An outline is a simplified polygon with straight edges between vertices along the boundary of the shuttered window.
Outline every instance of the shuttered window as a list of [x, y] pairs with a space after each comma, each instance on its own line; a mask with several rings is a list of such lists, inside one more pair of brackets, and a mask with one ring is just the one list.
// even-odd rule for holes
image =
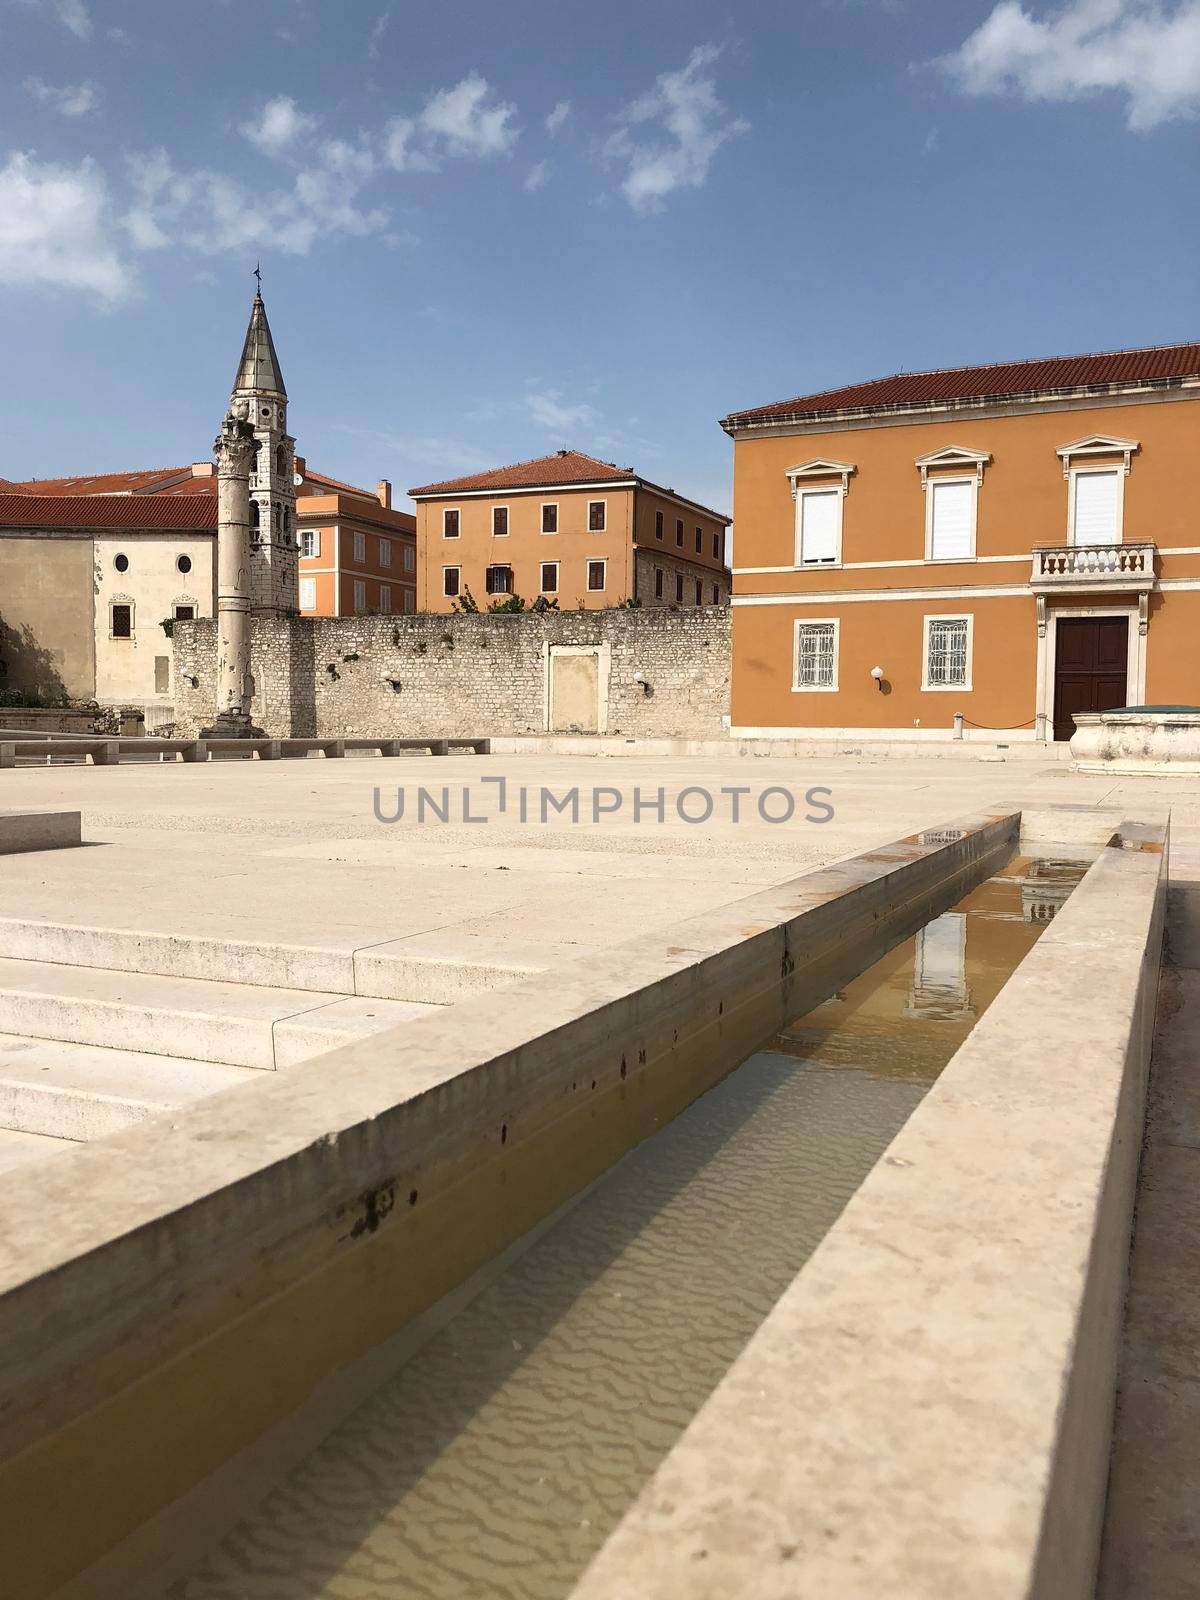
[[1077, 472], [1073, 479], [1073, 542], [1078, 545], [1110, 543], [1118, 541], [1118, 506], [1119, 478], [1117, 470], [1093, 472]]
[[929, 491], [931, 496], [930, 521], [930, 558], [936, 560], [968, 559], [973, 555], [974, 531], [975, 489], [973, 482], [960, 480], [946, 481], [930, 480]]
[[316, 607], [316, 582], [314, 577], [299, 579], [299, 594], [300, 610], [305, 611], [313, 611]]
[[837, 490], [813, 490], [801, 492], [798, 498], [798, 565], [831, 564], [837, 560], [841, 517], [841, 492]]

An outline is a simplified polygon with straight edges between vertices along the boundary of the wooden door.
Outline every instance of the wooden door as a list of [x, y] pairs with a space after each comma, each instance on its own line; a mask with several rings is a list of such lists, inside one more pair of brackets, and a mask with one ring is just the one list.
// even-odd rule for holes
[[1076, 713], [1101, 711], [1126, 705], [1127, 699], [1128, 619], [1123, 617], [1063, 618], [1056, 623], [1054, 717], [1054, 740], [1069, 740], [1075, 730], [1073, 718]]

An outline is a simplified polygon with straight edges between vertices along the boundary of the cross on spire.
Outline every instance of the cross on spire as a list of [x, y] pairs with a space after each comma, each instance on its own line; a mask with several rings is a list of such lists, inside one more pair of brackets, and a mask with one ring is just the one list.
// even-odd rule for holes
[[257, 293], [261, 294], [261, 263], [256, 261], [256, 266], [253, 275], [255, 276], [257, 284]]

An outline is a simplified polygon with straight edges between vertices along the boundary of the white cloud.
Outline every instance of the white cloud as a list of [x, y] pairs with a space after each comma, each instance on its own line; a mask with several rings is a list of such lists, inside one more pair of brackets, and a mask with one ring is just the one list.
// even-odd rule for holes
[[479, 73], [473, 73], [451, 88], [437, 92], [429, 100], [419, 119], [420, 128], [434, 143], [441, 144], [449, 155], [485, 157], [509, 153], [518, 137], [517, 129], [510, 124], [517, 111], [513, 104], [493, 100], [491, 86]]
[[83, 0], [56, 0], [54, 10], [60, 22], [79, 39], [86, 40], [91, 37], [93, 30], [92, 20]]
[[0, 283], [12, 285], [49, 285], [88, 291], [111, 303], [126, 297], [132, 288], [132, 277], [117, 252], [110, 231], [109, 205], [104, 176], [91, 160], [83, 160], [76, 168], [38, 161], [32, 153], [15, 152], [0, 170]]
[[545, 119], [545, 127], [548, 133], [553, 137], [559, 132], [569, 115], [571, 108], [570, 102], [564, 100], [557, 103]]
[[179, 171], [163, 150], [134, 157], [128, 162], [134, 197], [122, 221], [133, 245], [140, 250], [157, 250], [177, 243], [208, 254], [273, 245], [290, 254], [307, 255], [319, 237], [333, 232], [361, 236], [381, 231], [387, 223], [387, 212], [380, 207], [363, 208], [357, 200], [375, 165], [369, 154], [341, 141], [331, 141], [297, 174], [291, 186], [264, 193], [248, 191], [239, 179], [212, 170]]
[[278, 96], [267, 102], [258, 121], [245, 123], [240, 126], [240, 132], [267, 155], [277, 156], [285, 154], [300, 140], [312, 133], [319, 120], [316, 116], [302, 112], [290, 96]]
[[91, 81], [75, 85], [52, 85], [39, 78], [33, 77], [25, 81], [25, 90], [38, 102], [49, 106], [67, 117], [83, 116], [96, 107], [99, 97], [96, 87]]
[[416, 118], [396, 116], [384, 128], [383, 145], [386, 160], [397, 171], [435, 171], [445, 157], [485, 158], [510, 154], [519, 134], [512, 122], [516, 115], [516, 105], [495, 100], [490, 84], [476, 72], [452, 87], [434, 93]]
[[550, 390], [543, 392], [532, 392], [524, 396], [533, 424], [560, 439], [576, 428], [593, 429], [600, 420], [597, 410], [586, 403], [568, 404], [563, 403], [560, 391]]
[[[605, 154], [628, 168], [620, 188], [631, 206], [640, 212], [658, 209], [667, 196], [681, 188], [699, 188], [705, 183], [713, 156], [727, 140], [746, 131], [749, 125], [741, 118], [729, 118], [716, 93], [715, 80], [709, 71], [720, 55], [720, 47], [708, 43], [694, 49], [686, 65], [678, 71], [660, 74], [653, 89], [635, 101], [623, 112], [621, 128], [606, 142]], [[646, 130], [646, 137], [637, 136], [640, 129]]]
[[370, 31], [368, 42], [368, 55], [373, 59], [380, 58], [383, 39], [391, 22], [392, 12], [390, 8], [380, 13]]
[[551, 167], [549, 161], [543, 160], [535, 164], [528, 172], [523, 182], [523, 187], [526, 192], [535, 193], [545, 187], [551, 172]]
[[1105, 90], [1123, 93], [1127, 100], [1128, 127], [1142, 132], [1174, 117], [1195, 116], [1200, 108], [1200, 0], [1183, 0], [1171, 7], [1148, 0], [1072, 0], [1041, 20], [1030, 15], [1017, 0], [1003, 0], [955, 52], [940, 61], [966, 93], [978, 95], [1016, 92], [1029, 101], [1069, 101]]

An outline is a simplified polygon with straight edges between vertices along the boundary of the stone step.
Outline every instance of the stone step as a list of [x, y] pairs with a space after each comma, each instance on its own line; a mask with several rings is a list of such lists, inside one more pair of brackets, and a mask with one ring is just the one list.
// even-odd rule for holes
[[5, 958], [0, 960], [0, 1032], [222, 1064], [273, 1070], [427, 1013], [432, 1007], [414, 1003], [327, 993]]
[[10, 1170], [78, 1147], [74, 1141], [19, 1131], [0, 1128], [0, 1179]]
[[253, 1079], [254, 1069], [155, 1054], [0, 1033], [0, 1128], [68, 1140], [84, 1141], [101, 1138], [145, 1117], [162, 1114], [202, 1097]]

